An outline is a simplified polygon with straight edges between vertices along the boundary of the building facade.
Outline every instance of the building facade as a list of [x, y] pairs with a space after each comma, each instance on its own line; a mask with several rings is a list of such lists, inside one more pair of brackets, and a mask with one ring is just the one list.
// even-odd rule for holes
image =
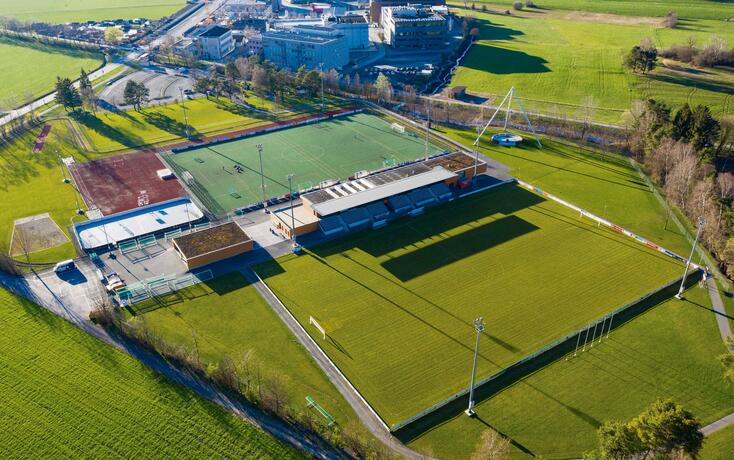
[[300, 66], [304, 66], [308, 69], [340, 69], [349, 62], [349, 49], [348, 42], [345, 36], [336, 30], [319, 26], [302, 26], [287, 30], [269, 31], [263, 34], [264, 50], [264, 57], [276, 65], [296, 71]]
[[349, 49], [365, 49], [369, 47], [369, 31], [367, 21], [364, 16], [356, 15], [331, 16], [323, 18], [324, 26], [331, 27], [340, 32], [346, 37]]
[[216, 24], [213, 24], [200, 33], [197, 38], [198, 45], [201, 55], [204, 59], [221, 60], [227, 55], [233, 51], [235, 47], [231, 30]]
[[386, 44], [396, 48], [427, 49], [435, 49], [445, 46], [447, 38], [448, 24], [447, 19], [433, 11], [429, 6], [419, 5], [409, 5], [407, 6], [388, 7], [382, 9], [381, 22]]
[[[371, 24], [381, 24], [382, 8], [400, 6], [406, 6], [410, 4], [412, 0], [369, 0], [369, 16]], [[422, 5], [433, 6], [445, 5], [445, 0], [420, 0]], [[414, 2], [419, 0], [413, 0]]]

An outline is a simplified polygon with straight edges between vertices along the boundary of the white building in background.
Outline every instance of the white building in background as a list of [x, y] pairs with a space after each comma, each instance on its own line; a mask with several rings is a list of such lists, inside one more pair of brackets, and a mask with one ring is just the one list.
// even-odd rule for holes
[[204, 59], [221, 60], [235, 49], [235, 46], [231, 30], [217, 24], [213, 24], [204, 29], [196, 38], [201, 55]]
[[328, 27], [331, 27], [343, 33], [347, 40], [349, 49], [365, 49], [369, 47], [369, 31], [368, 24], [365, 17], [361, 15], [343, 15], [341, 16], [327, 16], [323, 18], [323, 24]]
[[331, 28], [320, 26], [300, 26], [289, 30], [271, 30], [263, 34], [264, 48], [264, 58], [278, 66], [295, 70], [302, 66], [312, 70], [321, 68], [325, 71], [331, 69], [340, 69], [349, 62], [349, 47], [346, 37], [340, 32]]

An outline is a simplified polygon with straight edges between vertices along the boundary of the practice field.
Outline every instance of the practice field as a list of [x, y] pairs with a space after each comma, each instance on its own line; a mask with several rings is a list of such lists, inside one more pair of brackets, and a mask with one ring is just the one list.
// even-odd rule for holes
[[19, 219], [15, 219], [11, 244], [11, 255], [14, 257], [32, 253], [55, 247], [63, 244], [69, 242], [69, 239], [60, 228], [53, 220], [47, 212], [39, 215]]
[[[314, 124], [295, 127], [226, 143], [179, 153], [166, 154], [164, 158], [181, 178], [184, 170], [190, 172], [196, 182], [194, 191], [212, 213], [221, 214], [262, 200], [261, 182], [257, 144], [263, 145], [263, 166], [267, 198], [288, 194], [287, 174], [294, 174], [293, 190], [309, 188], [324, 180], [346, 178], [360, 170], [374, 170], [403, 161], [417, 159], [425, 154], [425, 139], [409, 132], [399, 133], [391, 128], [391, 123], [375, 115], [361, 113], [335, 118]], [[430, 143], [429, 154], [440, 153], [442, 149]]]
[[[11, 39], [0, 37], [0, 61], [3, 65], [2, 80], [0, 87], [0, 111], [14, 108], [22, 105], [27, 101], [53, 90], [56, 76], [68, 77], [73, 80], [77, 78], [82, 68], [88, 71], [93, 70], [101, 65], [101, 55], [85, 51], [73, 50], [47, 45]], [[0, 0], [0, 11], [3, 11], [3, 1]]]
[[734, 94], [734, 73], [724, 69], [697, 69], [685, 64], [660, 60], [658, 68], [646, 76], [634, 74], [623, 68], [623, 55], [644, 38], [649, 36], [659, 48], [684, 43], [690, 38], [700, 47], [706, 45], [714, 34], [730, 42], [734, 41], [734, 30], [723, 21], [705, 20], [686, 21], [677, 29], [664, 29], [645, 24], [615, 24], [567, 17], [565, 12], [526, 12], [503, 16], [471, 11], [471, 15], [477, 18], [480, 37], [457, 70], [451, 84], [467, 86], [470, 93], [501, 99], [511, 86], [517, 87], [526, 110], [580, 119], [590, 116], [599, 121], [621, 124], [624, 120], [624, 111], [630, 109], [634, 100], [659, 99], [676, 108], [684, 103], [708, 105], [716, 115], [732, 114], [734, 110], [730, 100]]
[[[478, 375], [481, 379], [603, 315], [674, 279], [683, 269], [677, 262], [584, 219], [561, 205], [543, 199], [515, 185], [508, 185], [429, 210], [423, 217], [403, 219], [381, 230], [364, 232], [314, 248], [301, 256], [289, 256], [258, 266], [259, 273], [389, 425], [396, 424], [467, 387], [474, 341], [472, 322], [477, 316], [484, 316], [488, 326], [481, 339]], [[309, 317], [313, 315], [328, 332], [326, 342], [309, 323]]]
[[75, 164], [70, 167], [72, 176], [89, 208], [99, 208], [104, 215], [111, 214], [135, 208], [144, 204], [152, 204], [176, 198], [185, 196], [184, 190], [176, 179], [163, 180], [158, 177], [157, 171], [166, 168], [153, 152], [140, 152], [127, 155], [104, 158], [81, 164]]
[[75, 0], [60, 2], [53, 0], [27, 0], [23, 1], [11, 0], [0, 0], [0, 16], [17, 18], [24, 20], [33, 20], [54, 23], [77, 22], [84, 22], [92, 20], [144, 18], [155, 19], [167, 16], [184, 7], [186, 3], [184, 0], [156, 0], [152, 2], [141, 0]]

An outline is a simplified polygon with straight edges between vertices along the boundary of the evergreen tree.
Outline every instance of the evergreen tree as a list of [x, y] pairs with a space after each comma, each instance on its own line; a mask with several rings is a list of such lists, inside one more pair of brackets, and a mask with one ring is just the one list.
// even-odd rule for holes
[[690, 142], [693, 135], [693, 127], [694, 123], [693, 114], [689, 104], [685, 103], [676, 113], [671, 128], [671, 137], [676, 141]]
[[720, 133], [720, 124], [712, 115], [708, 106], [698, 105], [693, 111], [693, 134], [691, 140], [692, 144], [696, 150], [704, 154], [710, 153], [717, 141]]

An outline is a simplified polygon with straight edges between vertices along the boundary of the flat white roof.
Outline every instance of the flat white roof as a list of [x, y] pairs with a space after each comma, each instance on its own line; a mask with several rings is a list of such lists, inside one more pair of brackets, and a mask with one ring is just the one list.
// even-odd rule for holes
[[205, 214], [188, 198], [180, 198], [142, 207], [84, 222], [74, 225], [74, 230], [83, 249], [88, 250], [105, 246], [145, 235], [160, 232], [201, 219]]
[[[383, 184], [351, 194], [318, 203], [314, 203], [310, 206], [321, 217], [326, 216], [359, 206], [387, 198], [391, 196], [410, 191], [414, 189], [446, 180], [457, 176], [456, 174], [439, 166], [428, 171]], [[308, 193], [303, 197], [308, 199]]]

